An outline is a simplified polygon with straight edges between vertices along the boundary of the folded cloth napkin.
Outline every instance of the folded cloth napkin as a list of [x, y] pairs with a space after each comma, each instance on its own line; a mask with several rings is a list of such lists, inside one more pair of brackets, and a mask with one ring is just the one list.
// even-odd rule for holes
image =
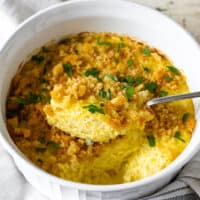
[[[200, 153], [198, 153], [182, 170], [176, 178], [168, 185], [159, 191], [152, 195], [145, 197], [139, 199], [144, 200], [200, 200]], [[24, 177], [17, 169], [11, 157], [6, 153], [4, 149], [0, 146], [0, 186], [1, 190], [0, 195], [0, 200], [48, 200], [48, 198], [42, 195], [27, 182]], [[4, 32], [0, 32], [0, 48], [11, 32], [16, 25], [39, 10], [46, 7], [56, 3], [61, 2], [61, 0], [28, 0], [0, 0], [0, 18], [4, 20], [0, 20], [0, 27], [4, 27]], [[77, 196], [75, 197], [73, 192], [68, 192], [70, 193], [65, 193], [66, 198], [72, 200], [77, 200]], [[89, 196], [88, 199], [95, 200], [94, 198]]]

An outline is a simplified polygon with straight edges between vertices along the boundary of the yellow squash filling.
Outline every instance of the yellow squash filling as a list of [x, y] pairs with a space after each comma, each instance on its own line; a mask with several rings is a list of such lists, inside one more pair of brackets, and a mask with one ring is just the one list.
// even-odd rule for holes
[[21, 151], [37, 165], [45, 170], [62, 178], [80, 182], [96, 184], [113, 184], [134, 181], [155, 174], [171, 163], [183, 150], [189, 142], [195, 125], [194, 108], [191, 100], [185, 100], [148, 107], [146, 105], [147, 101], [156, 97], [188, 92], [188, 89], [185, 78], [181, 71], [175, 67], [167, 57], [156, 49], [127, 36], [110, 33], [91, 33], [86, 32], [67, 37], [57, 43], [44, 46], [27, 62], [22, 65], [20, 70], [13, 79], [7, 101], [7, 125], [11, 136]]

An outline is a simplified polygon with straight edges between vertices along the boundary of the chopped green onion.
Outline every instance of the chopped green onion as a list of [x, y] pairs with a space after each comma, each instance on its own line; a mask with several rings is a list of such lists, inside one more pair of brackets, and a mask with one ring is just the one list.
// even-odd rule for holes
[[40, 63], [44, 60], [44, 57], [40, 55], [33, 55], [31, 59], [33, 61]]
[[38, 102], [40, 101], [43, 101], [49, 103], [50, 103], [51, 97], [49, 95], [45, 95], [41, 93], [41, 94], [38, 95], [38, 100], [37, 98]]
[[105, 98], [109, 100], [111, 99], [111, 93], [110, 88], [106, 93]]
[[34, 93], [29, 93], [28, 100], [27, 98], [29, 104], [30, 103], [34, 103], [34, 104], [38, 102], [39, 102], [40, 99], [39, 99], [38, 95], [32, 94]]
[[137, 85], [141, 84], [143, 80], [143, 77], [139, 76], [135, 78], [134, 83]]
[[132, 86], [128, 86], [124, 89], [126, 90], [126, 95], [128, 100], [130, 101], [134, 93], [134, 87]]
[[121, 88], [122, 89], [126, 89], [127, 87], [128, 86], [124, 84], [120, 86]]
[[167, 66], [168, 70], [175, 74], [176, 75], [180, 75], [180, 71], [178, 69], [173, 66]]
[[105, 97], [106, 93], [102, 88], [99, 92], [99, 96], [103, 98]]
[[168, 95], [168, 92], [166, 91], [161, 90], [159, 94], [160, 97], [163, 97]]
[[57, 150], [59, 147], [60, 146], [59, 143], [57, 143], [53, 141], [48, 141], [47, 145], [51, 146], [53, 149]]
[[117, 46], [116, 51], [119, 52], [121, 48], [123, 48], [127, 45], [125, 43], [121, 42], [117, 44]]
[[91, 68], [85, 71], [84, 75], [87, 77], [90, 76], [94, 76], [92, 77], [98, 78], [98, 76], [100, 72], [98, 69], [93, 67], [94, 68]]
[[100, 37], [98, 37], [97, 40], [97, 44], [103, 46], [110, 46], [112, 44], [110, 42], [106, 41], [101, 41]]
[[72, 67], [73, 67], [71, 63], [68, 62], [68, 63], [63, 64], [64, 71], [68, 74], [69, 77], [72, 77], [72, 73], [73, 73]]
[[155, 92], [157, 89], [158, 85], [156, 83], [149, 81], [146, 83], [145, 82], [144, 88], [150, 91], [151, 92]]
[[153, 135], [149, 135], [147, 136], [148, 142], [150, 147], [155, 147], [156, 145], [156, 141], [154, 136]]
[[120, 82], [125, 82], [129, 84], [130, 85], [132, 85], [134, 81], [132, 77], [129, 75], [126, 76], [120, 79]]
[[102, 89], [99, 91], [99, 96], [102, 96], [100, 97], [105, 98], [109, 100], [111, 99], [111, 95], [110, 88], [107, 92]]
[[183, 114], [182, 118], [182, 122], [185, 123], [187, 120], [190, 114], [191, 113], [187, 112]]
[[16, 98], [16, 102], [19, 104], [23, 104], [24, 105], [33, 103], [34, 104], [35, 104], [41, 101], [50, 102], [50, 96], [41, 94], [37, 95], [32, 93], [31, 91], [28, 96], [29, 97], [23, 98], [25, 97], [20, 97]]
[[25, 105], [26, 103], [27, 105], [27, 99], [26, 99], [23, 97], [17, 97], [16, 99], [16, 103]]
[[117, 82], [119, 81], [117, 76], [110, 74], [105, 75], [114, 81]]
[[133, 59], [129, 59], [127, 62], [127, 66], [130, 67], [133, 65]]
[[104, 46], [110, 46], [112, 44], [110, 42], [106, 41], [102, 41], [98, 43], [99, 45]]
[[182, 137], [181, 139], [181, 135], [179, 131], [176, 131], [174, 137], [179, 140], [183, 142], [185, 142], [185, 141]]
[[82, 107], [88, 109], [89, 112], [93, 113], [97, 112], [103, 114], [105, 114], [104, 110], [101, 108], [100, 108], [93, 104], [89, 104], [91, 105], [84, 106]]
[[144, 53], [147, 57], [148, 56], [150, 55], [150, 51], [148, 47], [145, 47], [143, 50], [143, 55]]
[[151, 71], [148, 67], [144, 67], [144, 71], [146, 71], [148, 73], [152, 72]]
[[173, 79], [173, 77], [166, 75], [164, 77], [166, 81], [172, 81]]

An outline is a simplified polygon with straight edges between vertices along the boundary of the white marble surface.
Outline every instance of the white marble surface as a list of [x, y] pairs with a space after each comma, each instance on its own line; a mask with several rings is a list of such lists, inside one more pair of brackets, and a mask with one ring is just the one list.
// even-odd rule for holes
[[158, 10], [172, 18], [180, 24], [188, 31], [200, 42], [200, 0], [132, 0], [134, 1], [147, 6], [152, 7]]

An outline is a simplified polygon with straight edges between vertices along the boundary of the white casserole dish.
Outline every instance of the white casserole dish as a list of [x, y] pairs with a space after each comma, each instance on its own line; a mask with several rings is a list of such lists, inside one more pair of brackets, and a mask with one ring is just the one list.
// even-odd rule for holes
[[106, 199], [113, 200], [134, 199], [151, 193], [166, 185], [193, 156], [200, 148], [199, 100], [194, 100], [196, 114], [197, 124], [190, 143], [181, 155], [170, 165], [159, 173], [145, 179], [130, 183], [113, 185], [94, 185], [77, 183], [56, 177], [40, 169], [31, 163], [17, 148], [11, 139], [6, 128], [5, 117], [5, 102], [11, 80], [16, 72], [19, 65], [33, 50], [41, 46], [52, 39], [58, 39], [67, 34], [76, 33], [86, 31], [93, 31], [98, 32], [103, 31], [110, 32], [123, 33], [134, 36], [163, 51], [174, 61], [175, 66], [182, 69], [186, 75], [191, 92], [200, 90], [200, 80], [199, 76], [200, 70], [200, 49], [198, 45], [189, 34], [184, 31], [181, 27], [166, 17], [151, 9], [128, 1], [118, 0], [101, 1], [97, 0], [75, 0], [75, 1], [63, 3], [44, 10], [36, 14], [19, 26], [4, 46], [0, 54], [0, 130], [0, 136], [1, 142], [14, 159], [17, 166], [31, 184], [51, 199], [58, 200], [64, 200], [68, 191], [73, 192], [77, 199], [94, 200]]

